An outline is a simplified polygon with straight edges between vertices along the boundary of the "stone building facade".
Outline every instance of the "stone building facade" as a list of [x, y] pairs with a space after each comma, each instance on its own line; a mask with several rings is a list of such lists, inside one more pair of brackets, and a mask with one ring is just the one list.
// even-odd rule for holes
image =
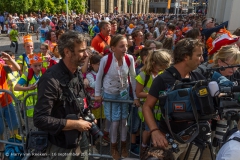
[[88, 0], [88, 5], [90, 10], [94, 12], [107, 13], [112, 13], [115, 11], [115, 7], [119, 8], [117, 9], [119, 13], [149, 13], [149, 0]]

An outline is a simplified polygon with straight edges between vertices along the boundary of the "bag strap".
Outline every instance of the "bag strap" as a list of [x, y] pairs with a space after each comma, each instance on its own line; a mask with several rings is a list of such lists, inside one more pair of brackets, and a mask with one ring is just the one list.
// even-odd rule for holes
[[226, 143], [232, 140], [234, 140], [240, 142], [240, 138], [238, 137], [234, 137], [230, 139], [229, 139]]
[[144, 88], [145, 88], [150, 78], [150, 77], [151, 76], [146, 74], [144, 84]]
[[100, 34], [97, 35], [101, 38], [99, 39], [102, 39], [105, 44], [108, 45], [109, 45], [105, 40]]
[[165, 121], [169, 130], [171, 135], [172, 135], [174, 139], [183, 144], [186, 143], [190, 143], [192, 141], [198, 136], [199, 132], [199, 128], [198, 117], [197, 108], [194, 101], [193, 95], [191, 94], [193, 94], [192, 90], [193, 90], [191, 87], [190, 94], [190, 99], [192, 106], [192, 108], [195, 119], [197, 127], [197, 129], [193, 135], [186, 141], [185, 141], [177, 134], [173, 133], [169, 122], [168, 109], [168, 97], [166, 100], [166, 104], [167, 106], [165, 110]]

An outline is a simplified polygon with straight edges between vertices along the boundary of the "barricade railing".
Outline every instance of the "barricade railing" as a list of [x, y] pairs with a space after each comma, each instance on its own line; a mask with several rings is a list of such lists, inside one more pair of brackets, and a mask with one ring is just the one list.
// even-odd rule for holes
[[[127, 142], [129, 139], [129, 143], [127, 147], [128, 151], [128, 157], [132, 158], [133, 157], [130, 152], [131, 146], [131, 134], [132, 128], [131, 130], [133, 120], [132, 120], [134, 115], [132, 115], [133, 111], [133, 107], [137, 107], [133, 105], [133, 101], [131, 100], [118, 100], [108, 99], [104, 99], [103, 102], [109, 102], [111, 103], [110, 108], [110, 117], [111, 121], [109, 122], [112, 122], [112, 111], [113, 103], [119, 103], [121, 107], [120, 108], [120, 115], [119, 130], [120, 132], [122, 129], [122, 125], [121, 127], [122, 121], [122, 104], [124, 103], [128, 103], [129, 107], [129, 111], [128, 118], [130, 115], [130, 124], [128, 124], [129, 137], [128, 135], [127, 138]], [[93, 149], [91, 148], [89, 148], [89, 157], [109, 158], [113, 158], [112, 157], [110, 152], [109, 154], [103, 153], [103, 149], [101, 144], [103, 140], [100, 136], [99, 154], [93, 154]], [[138, 136], [142, 137], [142, 131], [141, 133], [142, 127], [142, 122], [140, 121], [141, 126], [140, 124], [139, 133], [140, 135]], [[120, 146], [118, 150], [121, 156], [121, 149], [122, 147], [120, 142], [119, 145]], [[104, 128], [103, 130], [102, 120], [100, 122], [101, 129], [103, 132]], [[107, 150], [111, 152], [111, 139], [111, 137], [110, 139], [110, 143], [109, 145], [110, 149]], [[121, 131], [120, 134], [118, 137], [118, 139], [120, 138], [121, 140]], [[103, 120], [102, 110], [101, 113], [101, 120], [102, 118]], [[91, 142], [91, 146], [94, 145], [92, 140]], [[141, 137], [140, 139], [140, 145], [141, 143]], [[95, 99], [92, 99], [92, 103], [94, 100]], [[103, 109], [103, 104], [101, 109]], [[129, 120], [126, 121], [129, 122]], [[92, 137], [91, 139], [93, 139]], [[106, 118], [105, 119], [106, 121]]]
[[22, 22], [18, 22], [16, 23], [19, 34], [23, 34], [21, 35], [29, 33], [31, 30], [31, 27], [33, 27], [33, 30], [31, 31], [35, 32], [36, 32], [38, 28], [40, 25], [37, 23], [28, 23]]
[[[31, 130], [36, 130], [38, 129], [34, 127], [33, 123], [33, 119], [32, 117], [28, 117], [27, 114], [27, 110], [30, 109], [34, 109], [35, 104], [36, 106], [37, 98], [37, 93], [35, 92], [31, 93], [30, 93], [24, 97], [23, 102], [23, 108], [24, 112], [23, 112], [25, 124], [26, 136], [29, 132], [31, 127]], [[28, 104], [31, 104], [29, 107]], [[30, 127], [29, 125], [30, 123]]]
[[[0, 115], [2, 123], [0, 127], [3, 127], [3, 134], [0, 140], [0, 143], [2, 143], [2, 145], [10, 145], [22, 147], [24, 153], [16, 153], [15, 157], [16, 156], [22, 156], [26, 154], [27, 154], [27, 150], [25, 148], [25, 137], [23, 132], [22, 123], [20, 119], [21, 114], [20, 111], [21, 105], [21, 101], [16, 98], [13, 94], [13, 93], [8, 90], [6, 90], [0, 89], [0, 94], [3, 96], [4, 100], [4, 102], [2, 98], [1, 104], [6, 103], [4, 104], [8, 104], [5, 106], [1, 106], [0, 111], [1, 109], [1, 111]], [[11, 98], [12, 102], [10, 104], [9, 101]], [[17, 138], [16, 138], [18, 134], [21, 137]], [[5, 138], [4, 135], [4, 131], [5, 133]], [[10, 138], [12, 139], [10, 142]], [[17, 139], [19, 140], [17, 143]], [[4, 125], [7, 124], [8, 126]], [[9, 128], [9, 130], [6, 129]], [[14, 104], [15, 106], [12, 105]], [[13, 126], [16, 125], [18, 126]], [[19, 138], [21, 139], [20, 141]], [[4, 110], [4, 114], [3, 112]], [[6, 123], [5, 121], [6, 119]]]
[[[25, 97], [22, 103], [21, 102], [21, 101], [16, 98], [10, 91], [6, 90], [0, 90], [0, 92], [5, 92], [10, 95], [13, 99], [16, 105], [16, 111], [18, 118], [20, 134], [22, 138], [22, 143], [15, 143], [9, 142], [6, 140], [0, 140], [1, 143], [10, 144], [18, 146], [22, 146], [24, 149], [24, 153], [25, 157], [23, 159], [27, 160], [31, 155], [30, 153], [31, 152], [26, 150], [24, 137], [25, 137], [34, 126], [29, 126], [29, 122], [31, 121], [32, 125], [33, 123], [33, 119], [31, 118], [29, 119], [27, 116], [27, 109], [29, 109], [29, 107], [34, 107], [37, 101], [37, 93], [31, 93], [25, 96]], [[127, 143], [129, 140], [129, 144], [127, 144], [128, 154], [129, 152], [129, 157], [134, 157], [130, 155], [131, 141], [131, 135], [132, 119], [134, 115], [132, 115], [133, 109], [133, 105], [132, 107], [133, 101], [131, 100], [122, 100], [104, 99], [103, 102], [110, 102], [110, 117], [111, 121], [109, 122], [112, 122], [112, 111], [113, 103], [119, 103], [121, 111], [120, 112], [120, 116], [119, 131], [123, 130], [121, 124], [122, 120], [122, 104], [126, 102], [129, 106], [129, 112], [128, 116], [130, 116], [131, 117], [130, 122], [130, 128], [128, 128], [130, 136], [127, 136]], [[111, 152], [111, 138], [109, 137], [110, 138], [110, 142], [108, 146], [105, 146], [109, 148], [108, 149], [104, 149], [102, 145], [103, 139], [104, 138], [100, 137], [99, 140], [100, 143], [98, 147], [99, 149], [99, 154], [94, 154], [92, 149], [93, 148], [89, 146], [88, 151], [89, 152], [88, 157], [96, 157], [108, 159], [112, 159]], [[103, 131], [105, 126], [104, 127], [103, 122], [104, 116], [102, 111], [104, 108], [103, 104], [101, 107], [100, 116], [100, 126], [101, 126], [100, 130]], [[25, 125], [25, 134], [22, 127], [21, 119], [20, 121], [21, 111], [21, 105], [23, 108], [23, 114]], [[93, 144], [93, 137], [89, 136], [90, 139], [89, 139], [91, 146], [96, 144]], [[31, 99], [31, 102], [32, 106], [28, 106], [27, 104], [29, 99]], [[119, 143], [119, 149], [118, 149], [121, 156], [121, 143]], [[140, 132], [140, 136], [141, 138], [141, 134], [142, 126], [141, 124]], [[121, 131], [117, 139], [121, 138]], [[129, 122], [128, 119], [127, 122]], [[141, 140], [140, 143], [141, 145]], [[110, 152], [105, 152], [108, 151]]]

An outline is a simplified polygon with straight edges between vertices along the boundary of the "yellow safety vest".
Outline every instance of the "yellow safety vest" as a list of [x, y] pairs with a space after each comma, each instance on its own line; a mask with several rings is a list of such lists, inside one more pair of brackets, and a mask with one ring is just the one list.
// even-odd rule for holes
[[[161, 115], [161, 110], [158, 104], [158, 101], [155, 105], [155, 106], [153, 110], [154, 116], [156, 120], [160, 120], [162, 113]], [[140, 72], [136, 78], [135, 78], [137, 82], [143, 85], [144, 85], [145, 80], [146, 76], [146, 73], [142, 71], [143, 72]], [[150, 77], [148, 81], [146, 86], [143, 89], [144, 92], [148, 93], [153, 82], [153, 78], [150, 74]], [[140, 107], [138, 107], [138, 114], [140, 118], [142, 121], [143, 122], [144, 122], [144, 118], [142, 110], [142, 106]], [[141, 98], [140, 100], [142, 104], [147, 100], [145, 98]], [[159, 72], [158, 75], [162, 73], [164, 72]]]

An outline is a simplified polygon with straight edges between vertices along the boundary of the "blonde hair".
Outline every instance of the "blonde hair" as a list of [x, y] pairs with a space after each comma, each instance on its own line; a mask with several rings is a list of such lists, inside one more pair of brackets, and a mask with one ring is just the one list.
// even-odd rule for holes
[[160, 49], [159, 50], [151, 51], [148, 55], [145, 63], [141, 70], [142, 71], [143, 71], [148, 75], [150, 75], [154, 68], [154, 67], [156, 64], [162, 67], [164, 68], [162, 69], [165, 69], [169, 67], [171, 63], [171, 56], [168, 50]]
[[227, 46], [222, 46], [220, 50], [215, 54], [213, 58], [213, 62], [215, 67], [218, 66], [218, 61], [219, 59], [224, 62], [224, 61], [233, 60], [234, 60], [234, 64], [240, 64], [240, 52], [238, 47], [234, 45], [225, 45]]

